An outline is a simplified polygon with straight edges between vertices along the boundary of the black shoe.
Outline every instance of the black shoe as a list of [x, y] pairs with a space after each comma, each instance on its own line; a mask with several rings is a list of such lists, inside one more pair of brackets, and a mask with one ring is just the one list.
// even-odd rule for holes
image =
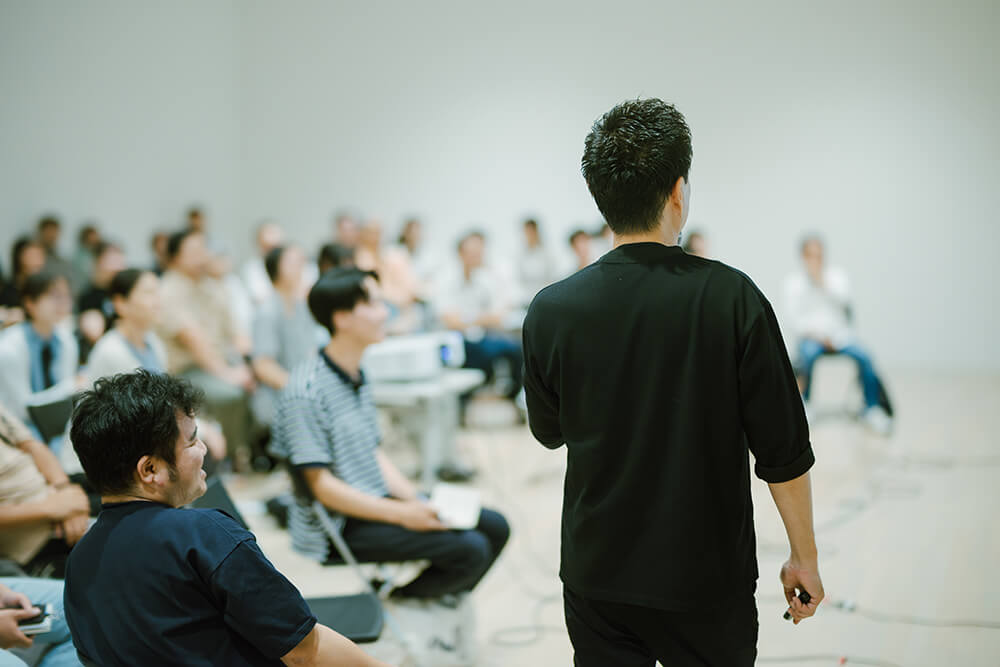
[[448, 463], [439, 467], [437, 471], [437, 476], [441, 481], [450, 482], [468, 482], [475, 478], [477, 472], [475, 469], [456, 463]]

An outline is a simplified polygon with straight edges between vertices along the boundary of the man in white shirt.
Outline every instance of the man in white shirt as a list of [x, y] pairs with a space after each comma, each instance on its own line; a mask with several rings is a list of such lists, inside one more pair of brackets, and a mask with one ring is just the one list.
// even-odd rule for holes
[[812, 370], [817, 359], [824, 354], [840, 354], [852, 358], [857, 364], [865, 402], [864, 420], [876, 431], [886, 436], [891, 429], [891, 418], [887, 410], [888, 402], [869, 353], [857, 341], [851, 322], [851, 310], [848, 278], [843, 270], [825, 265], [823, 241], [815, 236], [809, 236], [800, 244], [804, 270], [789, 276], [785, 284], [786, 312], [793, 340], [797, 341], [798, 365], [804, 401], [809, 402]]
[[525, 244], [518, 262], [518, 275], [520, 284], [522, 305], [526, 307], [540, 290], [552, 283], [559, 277], [552, 255], [543, 243], [537, 221], [533, 219], [526, 219], [523, 224]]
[[502, 335], [508, 321], [509, 307], [501, 293], [500, 280], [484, 266], [485, 238], [481, 232], [472, 232], [463, 237], [457, 246], [461, 268], [442, 284], [437, 294], [436, 305], [440, 319], [446, 328], [461, 332], [465, 339], [466, 367], [479, 369], [485, 372], [488, 379], [492, 377], [495, 361], [505, 358], [510, 366], [512, 381], [506, 395], [513, 400], [521, 390], [523, 360], [520, 343]]

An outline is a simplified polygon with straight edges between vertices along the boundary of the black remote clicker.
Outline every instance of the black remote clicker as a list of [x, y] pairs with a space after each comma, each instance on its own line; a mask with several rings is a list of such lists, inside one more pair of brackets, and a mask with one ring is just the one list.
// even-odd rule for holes
[[[811, 596], [804, 590], [798, 595], [798, 599], [804, 604], [808, 604], [811, 600]], [[790, 611], [786, 611], [782, 617], [786, 620], [790, 620], [792, 617]]]

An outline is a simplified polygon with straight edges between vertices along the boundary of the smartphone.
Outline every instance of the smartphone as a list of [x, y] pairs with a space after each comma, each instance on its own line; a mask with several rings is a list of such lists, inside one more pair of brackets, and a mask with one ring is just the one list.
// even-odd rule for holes
[[52, 628], [52, 618], [53, 610], [52, 605], [33, 605], [41, 610], [41, 613], [31, 618], [20, 620], [18, 623], [19, 628], [23, 634], [30, 636], [50, 632]]

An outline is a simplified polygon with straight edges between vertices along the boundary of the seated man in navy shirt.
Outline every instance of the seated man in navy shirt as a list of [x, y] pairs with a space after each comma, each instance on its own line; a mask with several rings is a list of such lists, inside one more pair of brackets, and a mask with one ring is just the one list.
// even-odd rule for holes
[[195, 416], [202, 395], [184, 381], [142, 370], [99, 380], [82, 398], [74, 411], [71, 439], [85, 472], [102, 496], [103, 507], [96, 523], [72, 551], [67, 564], [64, 597], [66, 618], [80, 657], [105, 667], [144, 665], [381, 665], [345, 638], [319, 623], [296, 588], [269, 563], [251, 535], [221, 510], [181, 509], [207, 490], [202, 465], [207, 449], [198, 437]]

